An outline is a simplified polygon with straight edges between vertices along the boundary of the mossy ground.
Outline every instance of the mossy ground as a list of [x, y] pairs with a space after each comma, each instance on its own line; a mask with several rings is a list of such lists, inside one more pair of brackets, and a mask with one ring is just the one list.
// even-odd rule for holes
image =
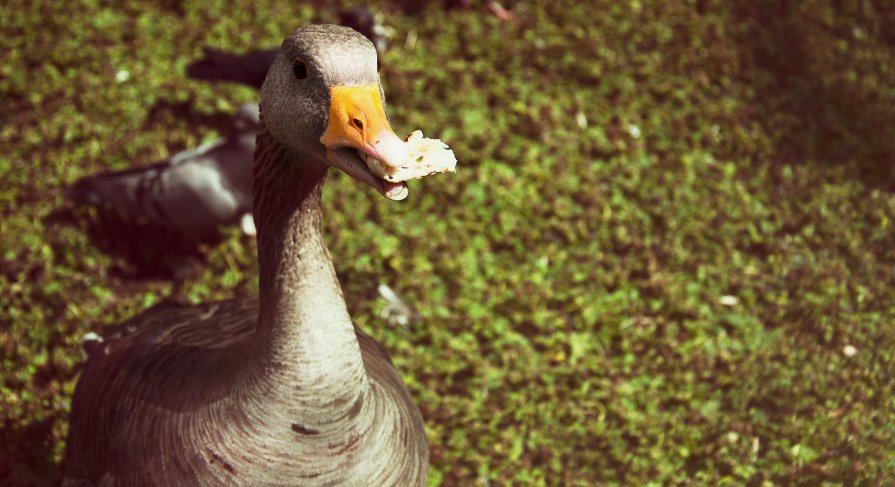
[[[886, 1], [757, 0], [505, 1], [522, 20], [503, 24], [482, 8], [443, 12], [436, 3], [411, 16], [389, 1], [370, 2], [395, 31], [382, 70], [393, 123], [399, 133], [419, 128], [450, 143], [460, 160], [458, 173], [416, 182], [406, 203], [394, 204], [334, 173], [325, 195], [330, 246], [355, 321], [387, 347], [424, 413], [432, 450], [433, 485], [888, 485], [895, 481], [895, 81], [895, 9]], [[309, 21], [335, 21], [340, 4], [260, 1], [70, 2], [8, 0], [2, 8], [0, 163], [0, 477], [16, 485], [56, 485], [73, 387], [82, 361], [78, 338], [167, 298], [197, 302], [257, 291], [254, 241], [231, 231], [200, 260], [152, 249], [163, 237], [130, 225], [97, 227], [98, 212], [68, 209], [60, 190], [83, 175], [150, 162], [214, 137], [229, 113], [257, 95], [247, 88], [188, 80], [183, 69], [207, 45], [237, 50], [276, 45], [290, 30]], [[419, 312], [407, 327], [387, 325], [377, 284], [389, 284]]]

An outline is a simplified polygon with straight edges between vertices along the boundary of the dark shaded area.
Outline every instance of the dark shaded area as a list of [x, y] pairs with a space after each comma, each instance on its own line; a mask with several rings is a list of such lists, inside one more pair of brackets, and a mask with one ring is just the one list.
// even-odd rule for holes
[[109, 270], [110, 276], [128, 279], [162, 279], [179, 281], [199, 271], [204, 263], [206, 249], [223, 241], [220, 234], [211, 235], [199, 242], [193, 241], [179, 233], [166, 228], [137, 221], [112, 208], [103, 206], [94, 208], [60, 208], [49, 215], [44, 221], [50, 229], [54, 225], [64, 225], [84, 228], [92, 244], [102, 252], [121, 262]]
[[785, 163], [806, 160], [828, 165], [844, 165], [868, 186], [891, 190], [895, 189], [895, 101], [879, 88], [892, 82], [876, 58], [866, 56], [867, 51], [888, 59], [895, 57], [892, 33], [895, 22], [895, 4], [876, 1], [844, 2], [791, 2], [784, 0], [738, 1], [733, 18], [742, 20], [739, 43], [744, 48], [752, 63], [744, 63], [743, 76], [753, 85], [756, 117], [776, 138], [777, 160]]
[[52, 428], [57, 418], [48, 417], [17, 428], [7, 422], [0, 430], [0, 477], [6, 485], [22, 487], [51, 486], [58, 485], [61, 479], [61, 472], [59, 466], [53, 460]]
[[449, 0], [431, 1], [397, 0], [395, 3], [401, 8], [402, 12], [408, 15], [416, 15], [422, 13], [429, 7], [447, 10], [460, 9], [466, 9], [470, 8], [475, 4], [483, 4], [488, 3], [487, 1], [465, 0]]
[[[187, 121], [191, 127], [199, 127], [216, 130], [220, 133], [225, 133], [226, 129], [231, 123], [233, 113], [217, 112], [210, 114], [204, 113], [195, 109], [193, 99], [180, 102], [171, 101], [160, 97], [149, 110], [148, 114], [143, 124], [143, 129], [150, 130], [168, 126], [173, 118]], [[181, 147], [169, 147], [169, 151], [173, 154], [185, 148]]]

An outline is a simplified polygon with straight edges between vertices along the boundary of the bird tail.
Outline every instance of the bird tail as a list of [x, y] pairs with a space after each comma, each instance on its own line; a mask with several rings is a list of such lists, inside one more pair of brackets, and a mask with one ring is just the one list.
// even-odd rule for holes
[[225, 81], [241, 83], [260, 88], [263, 83], [266, 73], [276, 54], [276, 50], [262, 51], [253, 51], [243, 54], [234, 54], [211, 48], [204, 47], [202, 58], [190, 64], [186, 71], [189, 78], [211, 81]]
[[160, 163], [151, 166], [132, 169], [120, 172], [97, 175], [81, 179], [65, 189], [65, 197], [77, 205], [97, 206], [108, 204], [135, 215], [146, 215], [147, 211], [143, 206], [147, 199], [143, 197], [151, 191], [151, 187], [164, 163]]
[[187, 74], [190, 78], [214, 81], [223, 81], [230, 80], [231, 76], [230, 70], [228, 66], [236, 64], [240, 61], [239, 56], [204, 46], [202, 58], [190, 64], [187, 68]]

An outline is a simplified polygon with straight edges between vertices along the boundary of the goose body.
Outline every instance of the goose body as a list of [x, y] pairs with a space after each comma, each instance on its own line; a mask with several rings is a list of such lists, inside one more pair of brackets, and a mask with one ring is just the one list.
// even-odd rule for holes
[[427, 477], [428, 449], [421, 414], [381, 347], [353, 326], [322, 233], [321, 193], [327, 166], [335, 166], [393, 200], [407, 197], [407, 185], [377, 179], [362, 163], [359, 152], [394, 165], [404, 162], [408, 153], [387, 123], [376, 66], [375, 49], [363, 36], [342, 26], [316, 25], [296, 30], [284, 41], [261, 92], [261, 125], [255, 155], [255, 210], [260, 270], [259, 299], [218, 302], [191, 306], [169, 305], [154, 308], [108, 331], [93, 345], [73, 399], [70, 431], [64, 463], [64, 485], [284, 485], [424, 485]]
[[134, 216], [177, 231], [198, 241], [214, 233], [218, 226], [240, 222], [245, 216], [250, 222], [252, 205], [252, 164], [259, 119], [257, 104], [242, 105], [231, 121], [226, 137], [197, 148], [180, 152], [169, 159], [144, 167], [93, 176], [79, 180], [66, 190], [67, 198], [77, 204], [97, 206], [107, 204]]

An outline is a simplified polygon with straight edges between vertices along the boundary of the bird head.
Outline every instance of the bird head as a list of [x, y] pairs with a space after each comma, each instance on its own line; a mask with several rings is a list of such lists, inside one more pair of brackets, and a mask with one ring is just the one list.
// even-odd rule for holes
[[406, 183], [389, 182], [373, 174], [365, 161], [373, 158], [387, 166], [398, 167], [405, 165], [409, 155], [406, 145], [393, 131], [387, 118], [384, 95], [377, 70], [377, 54], [372, 42], [351, 28], [333, 25], [312, 25], [295, 30], [284, 42], [267, 75], [261, 91], [261, 110], [264, 123], [274, 138], [293, 149], [343, 171], [355, 179], [374, 188], [390, 200], [406, 199], [408, 191]]

